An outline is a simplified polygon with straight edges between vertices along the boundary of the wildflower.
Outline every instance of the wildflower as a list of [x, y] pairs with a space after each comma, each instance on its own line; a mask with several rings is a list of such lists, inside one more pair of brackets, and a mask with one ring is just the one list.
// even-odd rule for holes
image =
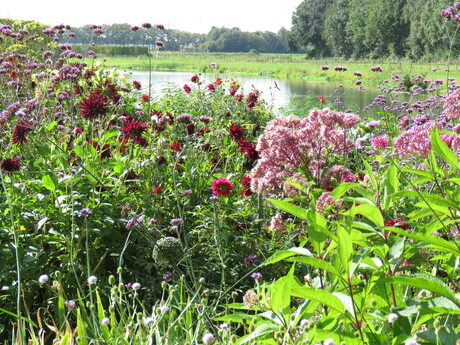
[[27, 140], [26, 135], [30, 132], [32, 131], [32, 122], [22, 120], [17, 123], [16, 124], [13, 130], [12, 135], [12, 143], [15, 144], [20, 144], [18, 145], [25, 143]]
[[141, 88], [141, 83], [138, 81], [134, 81], [133, 80], [132, 85], [135, 89], [140, 90]]
[[363, 75], [361, 72], [357, 71], [356, 71], [352, 73], [354, 74], [354, 75], [358, 77], [364, 76]]
[[244, 196], [248, 196], [252, 195], [252, 192], [250, 188], [251, 180], [252, 179], [248, 176], [246, 176], [242, 178], [241, 183], [242, 187], [241, 194]]
[[134, 31], [140, 30], [139, 29], [139, 27], [137, 26], [131, 26], [129, 29], [129, 30]]
[[160, 24], [157, 24], [155, 25], [157, 29], [164, 30], [165, 29], [164, 25]]
[[258, 272], [256, 272], [252, 274], [251, 277], [252, 278], [257, 281], [261, 280], [262, 278], [262, 274]]
[[107, 101], [106, 96], [102, 94], [97, 92], [93, 92], [86, 98], [81, 102], [80, 107], [80, 112], [83, 118], [91, 119], [102, 116], [106, 114], [108, 110], [107, 105]]
[[141, 97], [141, 101], [144, 103], [148, 103], [150, 100], [150, 99], [149, 95], [145, 94], [144, 93]]
[[164, 43], [162, 41], [158, 40], [156, 42], [155, 40], [155, 45], [158, 50], [161, 50], [163, 47]]
[[301, 328], [304, 328], [308, 326], [309, 325], [309, 321], [306, 319], [302, 319], [299, 324]]
[[74, 308], [76, 303], [75, 302], [74, 300], [69, 300], [64, 303], [64, 304], [66, 308], [70, 309]]
[[395, 220], [388, 220], [385, 222], [385, 226], [390, 227], [391, 227], [395, 226], [406, 230], [409, 229], [409, 224], [408, 224], [401, 218], [399, 218]]
[[155, 321], [155, 319], [154, 318], [149, 316], [150, 317], [143, 317], [143, 320], [144, 324], [148, 326], [149, 325], [153, 324]]
[[146, 29], [148, 29], [152, 27], [152, 24], [150, 23], [143, 23], [141, 26]]
[[199, 82], [199, 77], [197, 75], [193, 75], [195, 76], [192, 76], [190, 80], [192, 81], [190, 82], [197, 83]]
[[191, 115], [189, 114], [183, 113], [185, 114], [182, 114], [176, 117], [177, 122], [178, 122], [182, 123], [187, 124], [191, 122]]
[[78, 212], [78, 216], [80, 217], [84, 217], [86, 218], [92, 213], [90, 209], [88, 208], [84, 208], [82, 209]]
[[164, 314], [169, 311], [169, 307], [165, 305], [160, 305], [162, 306], [159, 306], [160, 313], [163, 314]]
[[183, 219], [179, 218], [173, 218], [175, 219], [171, 219], [170, 223], [171, 225], [175, 225], [183, 223]]
[[88, 285], [92, 285], [96, 284], [97, 280], [97, 277], [93, 275], [89, 277], [88, 277], [87, 281]]
[[373, 66], [372, 68], [371, 66], [371, 70], [374, 72], [383, 72], [383, 70], [381, 66]]
[[46, 283], [49, 279], [49, 276], [46, 274], [42, 274], [44, 275], [40, 275], [38, 279], [39, 284], [42, 285]]
[[245, 265], [249, 267], [250, 266], [254, 265], [257, 259], [257, 256], [255, 255], [250, 255], [244, 259], [244, 261]]
[[199, 281], [200, 283], [204, 283], [205, 282], [205, 278], [204, 277], [200, 277]]
[[340, 72], [349, 70], [348, 69], [348, 68], [344, 66], [334, 66], [334, 70]]
[[229, 180], [226, 178], [220, 178], [214, 180], [211, 188], [214, 194], [218, 196], [228, 196], [233, 189], [233, 183]]
[[321, 195], [318, 199], [318, 200], [316, 204], [316, 209], [318, 213], [323, 214], [324, 214], [324, 210], [327, 206], [331, 206], [335, 205], [335, 200], [333, 196], [332, 197], [330, 192], [325, 192], [321, 194]]
[[448, 93], [446, 97], [443, 102], [443, 109], [444, 109], [443, 113], [448, 121], [460, 118], [460, 90], [456, 89]]
[[214, 338], [213, 334], [208, 332], [209, 333], [207, 333], [203, 336], [202, 340], [204, 344], [212, 344], [210, 343], [214, 342]]
[[204, 123], [209, 123], [211, 121], [211, 117], [205, 116], [201, 116], [199, 117], [199, 121], [200, 121]]
[[389, 322], [390, 324], [398, 320], [399, 316], [395, 313], [390, 313], [387, 317], [388, 324]]
[[329, 68], [329, 66], [327, 65], [322, 65], [321, 68], [323, 70], [328, 70]]
[[191, 89], [189, 85], [185, 84], [183, 87], [184, 90], [186, 94], [190, 94], [191, 93]]
[[212, 69], [216, 69], [217, 64], [215, 62], [211, 62], [210, 64], [210, 68]]
[[250, 110], [255, 107], [256, 104], [259, 98], [260, 94], [260, 93], [257, 89], [256, 91], [249, 93], [248, 97], [247, 98], [247, 108]]
[[285, 228], [284, 222], [282, 217], [280, 213], [278, 213], [271, 218], [270, 226], [270, 230], [274, 231], [278, 231], [286, 229]]
[[406, 340], [404, 344], [407, 345], [419, 345], [416, 341], [415, 339], [411, 338], [410, 338]]
[[141, 284], [137, 282], [136, 282], [132, 284], [132, 289], [136, 291], [140, 289], [141, 288]]
[[168, 272], [165, 273], [162, 278], [164, 281], [169, 281], [172, 277], [172, 273], [168, 271]]
[[335, 345], [335, 343], [333, 339], [332, 338], [328, 338], [323, 341], [323, 345]]
[[237, 124], [232, 122], [229, 129], [229, 134], [231, 138], [237, 141], [244, 138], [245, 137], [247, 133], [246, 132], [242, 127]]
[[110, 322], [109, 318], [104, 318], [101, 320], [101, 324], [104, 326], [108, 326], [110, 323]]
[[325, 105], [327, 102], [326, 98], [323, 96], [318, 96], [317, 98], [322, 105]]
[[173, 141], [169, 146], [169, 150], [170, 149], [174, 151], [178, 152], [182, 151], [181, 147], [182, 145], [181, 143], [177, 141]]
[[181, 192], [181, 195], [184, 196], [191, 194], [192, 194], [192, 190], [190, 189], [186, 190], [185, 190]]
[[125, 228], [129, 230], [131, 229], [138, 224], [136, 219], [135, 218], [131, 218], [127, 223], [125, 227], [127, 227]]
[[243, 297], [243, 303], [249, 308], [250, 308], [258, 304], [259, 302], [259, 298], [257, 294], [253, 289], [249, 289], [245, 294]]
[[388, 147], [388, 141], [386, 138], [379, 136], [380, 137], [375, 137], [371, 139], [370, 138], [371, 145], [374, 150], [383, 150]]
[[228, 324], [226, 323], [222, 323], [219, 327], [219, 329], [223, 332], [227, 331], [228, 329]]
[[1, 163], [1, 170], [5, 172], [12, 172], [19, 171], [21, 165], [19, 161], [16, 157], [12, 157], [14, 158], [8, 158], [4, 159]]
[[137, 139], [142, 136], [143, 133], [147, 131], [148, 127], [148, 123], [140, 121], [133, 119], [126, 121], [123, 125], [122, 129], [123, 137], [127, 138], [136, 139]]

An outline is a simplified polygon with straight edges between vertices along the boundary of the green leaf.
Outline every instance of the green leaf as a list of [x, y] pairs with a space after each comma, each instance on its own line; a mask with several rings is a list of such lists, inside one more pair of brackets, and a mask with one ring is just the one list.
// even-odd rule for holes
[[457, 344], [460, 337], [460, 333], [451, 327], [441, 327], [438, 332], [435, 328], [420, 332], [417, 332], [417, 337], [430, 342], [434, 344]]
[[268, 201], [274, 205], [276, 207], [284, 211], [301, 219], [307, 220], [307, 211], [303, 208], [297, 206], [285, 200], [281, 200], [271, 199], [269, 197]]
[[271, 294], [272, 308], [274, 312], [282, 314], [287, 322], [289, 321], [290, 303], [290, 295], [291, 287], [294, 281], [293, 276], [295, 265], [292, 266], [287, 276], [282, 277], [275, 281], [271, 288]]
[[460, 255], [460, 250], [458, 246], [453, 242], [447, 241], [442, 238], [441, 237], [422, 233], [407, 231], [403, 229], [395, 227], [391, 227], [391, 231], [400, 235], [415, 239], [421, 242], [430, 244], [431, 248], [444, 252], [448, 252], [456, 255]]
[[361, 215], [366, 218], [372, 222], [377, 226], [384, 226], [384, 221], [380, 211], [376, 206], [368, 204], [364, 204], [356, 206], [353, 207], [348, 211], [343, 214], [354, 216], [358, 215], [357, 214]]
[[267, 265], [275, 263], [290, 257], [299, 255], [306, 256], [310, 256], [312, 255], [310, 251], [308, 249], [299, 247], [295, 247], [290, 249], [276, 252], [265, 262], [265, 265]]
[[300, 257], [292, 257], [288, 259], [287, 260], [287, 261], [292, 262], [301, 263], [318, 268], [330, 273], [335, 276], [339, 277], [341, 276], [338, 270], [332, 265], [328, 262], [324, 260], [313, 257], [309, 257], [304, 256]]
[[296, 284], [298, 285], [293, 285], [291, 292], [292, 296], [316, 301], [322, 304], [327, 306], [332, 309], [342, 314], [345, 314], [346, 309], [342, 301], [337, 297], [331, 293], [324, 290], [318, 289], [314, 289], [304, 285]]
[[51, 191], [55, 191], [57, 186], [57, 179], [55, 175], [51, 175], [50, 172], [42, 177], [42, 181], [45, 188]]
[[415, 275], [408, 276], [404, 275], [382, 278], [377, 281], [377, 284], [382, 283], [388, 283], [406, 285], [422, 289], [428, 290], [434, 293], [447, 298], [451, 301], [455, 303], [456, 305], [460, 305], [460, 300], [457, 299], [454, 293], [450, 290], [446, 284], [437, 278], [428, 275], [420, 274], [413, 274]]
[[347, 278], [351, 277], [350, 276], [353, 252], [352, 243], [350, 235], [343, 227], [339, 226], [337, 231], [338, 241], [338, 253], [339, 259], [341, 263]]
[[459, 160], [455, 154], [446, 144], [439, 136], [438, 128], [435, 126], [431, 133], [431, 141], [434, 152], [443, 158], [451, 167], [451, 169], [456, 169], [456, 170], [460, 169]]
[[359, 183], [342, 183], [336, 187], [331, 193], [331, 196], [333, 196], [335, 200], [339, 199], [340, 197], [351, 189], [352, 189], [360, 185]]
[[272, 333], [280, 329], [280, 326], [276, 324], [272, 323], [265, 323], [255, 328], [253, 332], [247, 336], [245, 336], [242, 340], [237, 343], [240, 344], [245, 344], [254, 340], [262, 337], [267, 336], [273, 340]]

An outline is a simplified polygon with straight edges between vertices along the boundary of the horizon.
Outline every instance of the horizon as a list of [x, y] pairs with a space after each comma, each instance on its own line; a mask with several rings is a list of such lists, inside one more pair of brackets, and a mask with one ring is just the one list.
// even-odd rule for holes
[[[142, 23], [161, 24], [167, 29], [179, 30], [191, 33], [208, 34], [212, 27], [238, 28], [242, 31], [250, 32], [263, 31], [277, 32], [282, 28], [289, 30], [291, 26], [292, 15], [302, 0], [287, 0], [282, 4], [267, 6], [264, 0], [257, 0], [249, 2], [242, 0], [235, 0], [231, 2], [222, 2], [216, 5], [216, 1], [206, 0], [198, 0], [193, 3], [181, 0], [171, 0], [167, 3], [152, 4], [146, 0], [138, 0], [135, 6], [128, 8], [123, 7], [121, 11], [116, 8], [107, 0], [92, 2], [88, 0], [81, 0], [78, 5], [73, 5], [71, 10], [56, 11], [53, 7], [58, 8], [63, 6], [55, 0], [47, 1], [47, 6], [37, 6], [36, 0], [23, 0], [20, 7], [10, 2], [2, 4], [0, 17], [15, 20], [33, 20], [51, 26], [62, 24], [69, 25], [73, 27], [82, 27], [93, 24], [100, 25], [127, 24], [140, 26]], [[181, 8], [180, 12], [175, 10]]]

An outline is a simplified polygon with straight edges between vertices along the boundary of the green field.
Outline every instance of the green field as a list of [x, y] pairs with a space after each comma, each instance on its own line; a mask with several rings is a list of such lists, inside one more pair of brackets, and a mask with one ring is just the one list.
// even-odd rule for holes
[[[210, 63], [216, 63], [218, 73], [230, 73], [260, 75], [270, 75], [282, 78], [300, 78], [315, 81], [325, 81], [347, 82], [359, 79], [352, 73], [358, 71], [364, 74], [361, 79], [371, 80], [377, 83], [389, 78], [395, 73], [412, 78], [422, 74], [422, 79], [446, 79], [450, 77], [458, 79], [460, 75], [459, 69], [460, 64], [459, 60], [449, 62], [431, 62], [417, 63], [408, 61], [370, 60], [350, 61], [330, 58], [319, 60], [306, 59], [304, 54], [263, 54], [241, 53], [202, 53], [180, 52], [160, 52], [150, 59], [146, 57], [130, 58], [106, 57], [106, 66], [126, 70], [149, 70], [151, 65], [152, 70], [163, 71], [176, 71], [197, 73], [204, 72], [212, 72]], [[383, 72], [371, 72], [371, 66], [382, 65]], [[348, 71], [340, 72], [335, 71], [333, 67], [338, 65], [347, 67]], [[322, 65], [331, 66], [327, 72], [320, 69]], [[451, 72], [445, 72], [448, 67]], [[438, 68], [434, 72], [432, 68]]]

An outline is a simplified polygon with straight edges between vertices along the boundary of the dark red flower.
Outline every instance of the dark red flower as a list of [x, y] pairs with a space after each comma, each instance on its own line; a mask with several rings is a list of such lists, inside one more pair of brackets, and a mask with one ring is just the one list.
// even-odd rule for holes
[[105, 144], [101, 147], [100, 143], [97, 142], [93, 140], [90, 140], [89, 143], [95, 148], [98, 153], [100, 153], [100, 159], [108, 158], [112, 157], [111, 156], [110, 146], [107, 144]]
[[246, 157], [250, 162], [254, 162], [259, 159], [259, 155], [257, 151], [256, 150], [256, 144], [243, 139], [242, 139], [238, 141], [238, 145], [240, 148], [240, 153], [246, 153]]
[[257, 89], [256, 91], [249, 93], [247, 100], [247, 108], [250, 110], [255, 107], [256, 104], [259, 98], [260, 93]]
[[155, 188], [154, 193], [155, 194], [160, 194], [162, 192], [162, 188], [159, 186]]
[[214, 92], [215, 91], [215, 87], [214, 84], [210, 84], [208, 85], [208, 89], [210, 92]]
[[146, 122], [138, 121], [134, 119], [130, 119], [124, 123], [122, 129], [123, 137], [126, 138], [136, 139], [142, 136], [144, 132], [146, 132], [148, 128], [148, 123]]
[[226, 178], [220, 178], [213, 181], [212, 186], [211, 188], [214, 194], [218, 196], [228, 196], [231, 192], [233, 189], [233, 183], [229, 180]]
[[12, 143], [15, 144], [21, 144], [26, 143], [27, 139], [26, 135], [30, 132], [32, 131], [32, 122], [31, 122], [23, 120], [16, 123], [15, 127], [12, 132]]
[[409, 229], [409, 224], [405, 223], [405, 221], [401, 218], [399, 218], [395, 220], [387, 220], [384, 225], [390, 227], [395, 226], [406, 230]]
[[242, 188], [241, 193], [244, 196], [249, 196], [253, 194], [250, 188], [250, 186], [251, 178], [248, 176], [244, 177], [243, 177], [241, 181]]
[[107, 78], [104, 82], [102, 89], [102, 93], [104, 93], [107, 97], [107, 98], [111, 99], [114, 104], [115, 104], [120, 100], [121, 96], [117, 88], [117, 84], [111, 84], [109, 80]]
[[160, 24], [157, 24], [155, 25], [157, 29], [164, 30], [165, 29], [164, 25]]
[[20, 170], [20, 167], [21, 165], [19, 161], [16, 157], [12, 157], [14, 158], [8, 158], [2, 161], [1, 166], [1, 170], [5, 172], [15, 172]]
[[334, 190], [334, 187], [329, 185], [325, 187], [325, 190], [330, 192]]
[[103, 116], [107, 113], [108, 109], [107, 104], [107, 100], [105, 95], [98, 92], [93, 92], [86, 98], [81, 102], [80, 107], [80, 112], [83, 118], [92, 119], [98, 117]]
[[191, 77], [191, 81], [194, 83], [198, 83], [199, 81], [199, 77], [196, 75], [195, 75]]
[[237, 93], [238, 89], [236, 88], [234, 88], [230, 90], [230, 95], [233, 96]]
[[135, 144], [145, 148], [146, 147], [148, 146], [148, 142], [146, 138], [145, 137], [139, 136], [140, 137], [136, 137], [134, 143]]
[[231, 138], [237, 141], [244, 138], [246, 136], [247, 132], [240, 126], [239, 125], [232, 122], [229, 129], [230, 133], [231, 134], [229, 134]]
[[141, 101], [145, 103], [147, 103], [151, 100], [150, 99], [149, 95], [145, 94], [144, 93], [141, 97]]
[[141, 88], [141, 83], [138, 81], [134, 81], [133, 80], [132, 85], [135, 89], [140, 90]]
[[186, 94], [187, 92], [187, 94], [191, 93], [191, 89], [189, 85], [185, 84], [183, 87], [183, 88]]
[[169, 149], [170, 149], [174, 151], [178, 152], [182, 151], [181, 147], [182, 145], [181, 143], [177, 141], [172, 141], [174, 142], [169, 145]]
[[195, 124], [192, 122], [191, 122], [186, 125], [186, 131], [188, 135], [190, 135], [194, 134], [195, 130]]
[[243, 94], [238, 94], [240, 95], [235, 96], [235, 99], [238, 101], [242, 101], [242, 100], [244, 96]]

